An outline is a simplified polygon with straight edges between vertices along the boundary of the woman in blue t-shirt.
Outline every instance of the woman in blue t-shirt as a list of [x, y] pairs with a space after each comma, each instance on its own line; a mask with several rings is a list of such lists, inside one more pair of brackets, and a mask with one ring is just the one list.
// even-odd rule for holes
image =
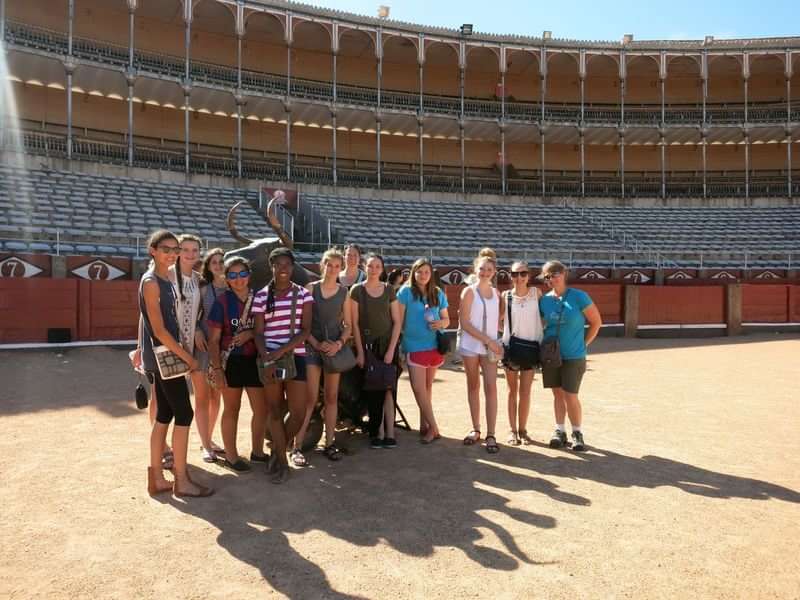
[[550, 441], [550, 448], [561, 448], [568, 444], [565, 428], [565, 416], [568, 415], [572, 426], [572, 449], [578, 451], [586, 450], [581, 429], [582, 409], [578, 394], [583, 375], [586, 369], [586, 348], [596, 337], [602, 324], [600, 313], [588, 294], [581, 290], [567, 287], [568, 270], [561, 262], [553, 260], [544, 263], [540, 276], [552, 290], [539, 300], [539, 307], [544, 326], [544, 340], [558, 336], [562, 363], [559, 367], [543, 368], [542, 373], [544, 387], [553, 389], [556, 430]]
[[252, 313], [253, 293], [249, 286], [251, 269], [249, 261], [239, 256], [233, 256], [224, 262], [224, 273], [229, 289], [215, 301], [208, 318], [209, 338], [208, 348], [210, 364], [215, 387], [221, 390], [224, 403], [221, 425], [225, 456], [224, 465], [237, 472], [251, 471], [251, 466], [240, 458], [237, 447], [237, 432], [242, 390], [246, 389], [252, 410], [251, 430], [252, 446], [250, 461], [266, 463], [267, 459], [264, 452], [267, 410], [263, 387], [258, 372], [256, 346], [254, 340], [254, 319]]
[[432, 264], [426, 258], [420, 258], [412, 266], [408, 281], [399, 291], [397, 297], [401, 310], [400, 318], [403, 322], [402, 339], [402, 349], [406, 353], [411, 385], [420, 410], [420, 425], [421, 443], [428, 444], [440, 438], [440, 434], [432, 411], [432, 385], [437, 368], [443, 364], [445, 358], [437, 350], [437, 332], [446, 329], [449, 325], [447, 298], [443, 291], [434, 285]]

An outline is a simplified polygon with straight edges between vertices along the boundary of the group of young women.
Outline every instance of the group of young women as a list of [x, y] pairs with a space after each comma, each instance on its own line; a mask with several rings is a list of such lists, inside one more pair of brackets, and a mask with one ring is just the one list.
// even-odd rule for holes
[[[399, 270], [387, 277], [383, 257], [372, 253], [363, 258], [357, 245], [325, 251], [320, 264], [320, 279], [304, 287], [291, 281], [296, 259], [288, 248], [277, 248], [268, 256], [273, 278], [263, 290], [251, 290], [249, 261], [236, 255], [223, 261], [222, 249], [208, 250], [197, 273], [201, 244], [198, 237], [161, 230], [150, 236], [151, 267], [140, 283], [140, 337], [135, 363], [141, 362], [152, 383], [150, 458], [147, 489], [151, 495], [171, 490], [178, 496], [208, 496], [214, 491], [191, 480], [186, 469], [189, 427], [195, 416], [204, 461], [221, 463], [237, 472], [251, 471], [253, 463], [265, 463], [271, 482], [282, 483], [290, 476], [290, 465], [306, 466], [302, 445], [323, 384], [325, 438], [323, 454], [332, 461], [344, 456], [335, 440], [341, 374], [354, 366], [361, 370], [390, 372], [388, 384], [360, 391], [368, 410], [370, 445], [374, 448], [394, 448], [397, 444], [394, 433], [397, 380], [404, 365], [419, 409], [420, 443], [431, 444], [442, 437], [433, 411], [432, 390], [436, 371], [444, 362], [448, 344], [443, 332], [450, 326], [447, 295], [437, 284], [432, 263], [423, 257], [415, 262], [405, 283]], [[573, 450], [584, 449], [578, 392], [585, 367], [586, 346], [597, 336], [601, 322], [597, 309], [586, 293], [566, 286], [567, 269], [557, 261], [546, 262], [541, 274], [552, 290], [544, 296], [531, 284], [527, 264], [515, 261], [511, 269], [513, 288], [501, 295], [494, 284], [498, 264], [494, 252], [485, 248], [475, 260], [473, 276], [461, 295], [457, 350], [463, 358], [472, 428], [464, 439], [465, 446], [483, 442], [488, 453], [497, 453], [497, 364], [501, 359], [509, 389], [510, 445], [532, 442], [526, 430], [535, 366], [514, 364], [507, 352], [510, 341], [539, 342], [554, 335], [560, 342], [560, 365], [543, 369], [544, 386], [553, 389], [556, 430], [550, 443], [553, 448], [567, 445], [565, 415], [571, 419]], [[250, 460], [243, 460], [237, 446], [237, 429], [243, 389], [252, 407]], [[166, 378], [160, 374], [155, 349], [163, 346], [189, 367], [189, 377]], [[480, 398], [481, 376], [485, 395], [486, 435], [481, 437]], [[220, 407], [222, 396], [221, 448], [212, 439]], [[168, 425], [174, 421], [171, 448], [166, 443]], [[195, 410], [191, 406], [187, 378], [195, 394]], [[165, 468], [175, 473], [172, 483], [163, 476]], [[271, 453], [264, 452], [266, 433], [271, 440]]]

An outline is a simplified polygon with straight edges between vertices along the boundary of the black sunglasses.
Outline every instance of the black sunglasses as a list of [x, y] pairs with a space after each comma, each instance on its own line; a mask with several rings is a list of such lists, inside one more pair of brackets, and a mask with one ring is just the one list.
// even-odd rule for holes
[[560, 275], [561, 275], [565, 272], [563, 271], [554, 271], [543, 276], [544, 281], [549, 281], [554, 277]]
[[513, 279], [514, 278], [525, 276], [528, 276], [529, 272], [527, 271], [521, 271], [519, 272], [511, 272], [510, 275]]
[[235, 280], [238, 278], [242, 278], [242, 279], [246, 278], [250, 276], [250, 271], [246, 270], [236, 272], [228, 272], [225, 277], [229, 280]]

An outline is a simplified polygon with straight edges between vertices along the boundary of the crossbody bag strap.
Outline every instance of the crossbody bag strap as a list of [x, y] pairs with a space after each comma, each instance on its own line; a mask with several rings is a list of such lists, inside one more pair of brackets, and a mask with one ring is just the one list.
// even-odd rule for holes
[[562, 299], [561, 308], [559, 312], [558, 320], [557, 325], [556, 337], [559, 337], [560, 333], [560, 328], [562, 319], [562, 315], [564, 310], [566, 301], [570, 290], [567, 290], [564, 295]]
[[512, 336], [513, 334], [512, 309], [513, 292], [509, 290], [507, 293], [507, 310], [509, 329], [509, 335]]
[[[482, 332], [488, 336], [487, 329], [487, 311], [486, 302], [481, 293], [477, 285], [476, 284], [474, 291], [479, 297], [481, 299], [483, 311], [482, 318]], [[488, 347], [488, 343], [484, 345]]]
[[295, 330], [296, 316], [296, 309], [297, 299], [298, 293], [296, 284], [293, 283], [293, 291], [291, 308], [290, 317], [290, 339], [294, 337]]

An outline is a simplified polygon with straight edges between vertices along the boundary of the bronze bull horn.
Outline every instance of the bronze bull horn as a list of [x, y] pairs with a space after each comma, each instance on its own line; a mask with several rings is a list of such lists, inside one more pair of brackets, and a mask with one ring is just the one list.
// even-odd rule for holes
[[285, 247], [292, 249], [294, 245], [292, 238], [287, 233], [282, 226], [276, 214], [276, 205], [285, 203], [285, 195], [283, 191], [277, 190], [268, 204], [266, 212], [267, 221]]
[[247, 238], [238, 233], [235, 224], [235, 216], [237, 208], [245, 202], [243, 201], [238, 202], [229, 210], [227, 218], [227, 227], [232, 237], [243, 244], [250, 245], [254, 241]]

